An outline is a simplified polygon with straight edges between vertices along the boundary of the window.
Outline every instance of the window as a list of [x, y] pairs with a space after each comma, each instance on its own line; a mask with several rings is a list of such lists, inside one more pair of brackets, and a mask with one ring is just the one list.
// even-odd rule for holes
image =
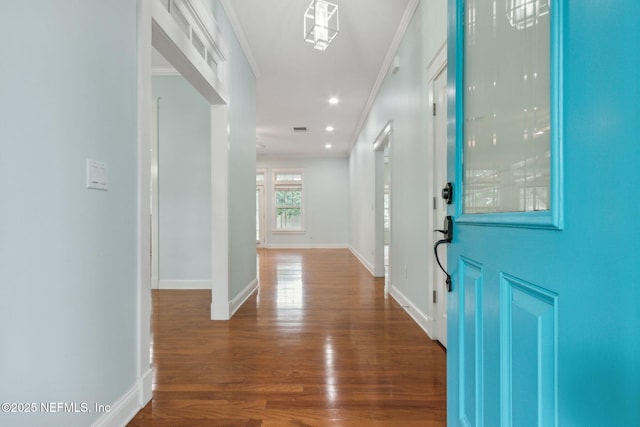
[[256, 243], [259, 245], [265, 245], [264, 238], [265, 227], [264, 218], [265, 212], [264, 208], [265, 184], [265, 171], [257, 171], [256, 174]]
[[274, 231], [279, 232], [300, 232], [304, 231], [303, 203], [303, 175], [302, 171], [275, 171], [273, 180], [274, 194], [275, 222]]

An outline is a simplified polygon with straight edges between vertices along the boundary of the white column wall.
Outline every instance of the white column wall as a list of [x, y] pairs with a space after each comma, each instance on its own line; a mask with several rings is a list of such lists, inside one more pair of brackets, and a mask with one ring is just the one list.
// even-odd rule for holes
[[256, 260], [255, 221], [256, 117], [256, 79], [238, 41], [234, 31], [222, 7], [217, 1], [213, 6], [214, 16], [224, 36], [230, 52], [229, 65], [229, 96], [228, 115], [229, 121], [228, 172], [228, 217], [229, 223], [228, 269], [230, 314], [232, 314], [246, 298], [258, 286]]

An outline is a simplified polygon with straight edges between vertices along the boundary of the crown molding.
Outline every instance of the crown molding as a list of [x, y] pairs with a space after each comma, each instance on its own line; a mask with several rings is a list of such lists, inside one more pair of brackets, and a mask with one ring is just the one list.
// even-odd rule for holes
[[230, 0], [219, 0], [229, 20], [238, 41], [251, 68], [256, 79], [260, 77], [261, 73], [259, 67], [249, 43], [235, 11]]
[[420, 2], [420, 0], [410, 0], [406, 8], [400, 23], [388, 50], [375, 82], [371, 90], [367, 101], [357, 124], [355, 132], [352, 137], [349, 152], [353, 149], [363, 128], [364, 124], [370, 113], [376, 98], [383, 83], [392, 65], [398, 49], [402, 40]]

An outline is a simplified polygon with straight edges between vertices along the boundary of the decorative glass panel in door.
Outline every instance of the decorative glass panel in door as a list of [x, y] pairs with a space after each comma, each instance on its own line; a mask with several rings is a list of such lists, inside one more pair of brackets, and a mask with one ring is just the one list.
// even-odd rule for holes
[[[550, 212], [552, 203], [551, 174], [551, 89], [550, 10], [549, 0], [504, 0], [498, 1], [470, 0], [465, 2], [464, 49], [464, 80], [461, 88], [464, 112], [462, 157], [464, 165], [461, 178], [463, 195], [461, 213], [465, 215], [543, 211]], [[494, 218], [475, 218], [467, 216], [463, 221], [494, 221]]]

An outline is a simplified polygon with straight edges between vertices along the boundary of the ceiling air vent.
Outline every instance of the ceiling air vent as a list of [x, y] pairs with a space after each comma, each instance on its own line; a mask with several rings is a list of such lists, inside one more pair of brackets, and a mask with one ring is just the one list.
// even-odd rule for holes
[[302, 127], [293, 127], [293, 131], [296, 132], [307, 132], [308, 130], [309, 129], [305, 126], [300, 126]]

